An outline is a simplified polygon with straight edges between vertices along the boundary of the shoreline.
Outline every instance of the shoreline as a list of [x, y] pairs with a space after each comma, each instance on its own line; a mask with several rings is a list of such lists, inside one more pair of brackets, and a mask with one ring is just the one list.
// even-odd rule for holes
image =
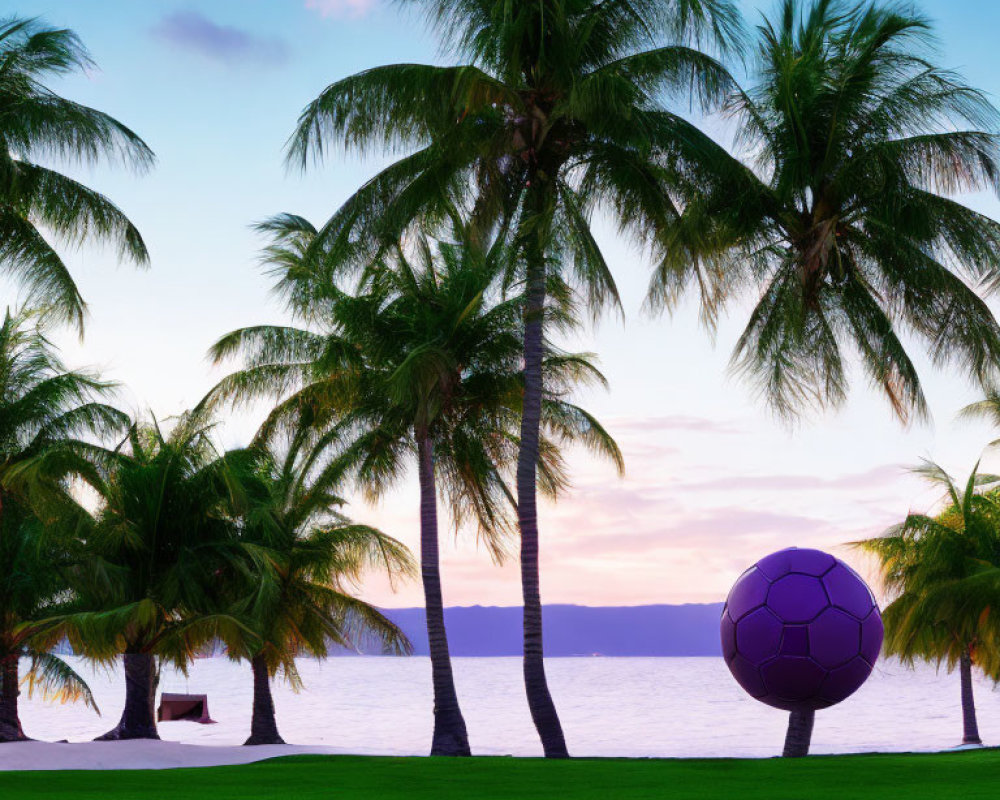
[[[188, 744], [165, 740], [132, 740], [109, 742], [53, 742], [31, 741], [0, 744], [0, 774], [22, 772], [57, 771], [96, 771], [145, 770], [152, 771], [246, 765], [283, 757], [309, 755], [381, 759], [426, 759], [428, 755], [392, 756], [357, 753], [327, 746], [286, 744], [253, 746]], [[694, 757], [659, 757], [581, 756], [570, 759], [574, 761], [659, 761], [682, 762], [727, 761], [765, 761], [780, 758], [777, 752], [770, 756]], [[979, 750], [993, 750], [997, 747], [959, 745], [953, 747], [929, 750], [851, 752], [836, 754], [818, 754], [810, 756], [810, 760], [865, 756], [894, 756], [943, 754]], [[539, 756], [507, 756], [484, 754], [472, 758], [485, 759], [544, 760]]]
[[[720, 659], [588, 659], [547, 661], [547, 670], [574, 756], [629, 758], [767, 758], [778, 754], [786, 732], [788, 715], [745, 697]], [[305, 689], [297, 693], [281, 680], [273, 686], [278, 728], [285, 740], [300, 747], [286, 751], [421, 757], [429, 752], [433, 721], [429, 663], [424, 659], [373, 658], [300, 663]], [[855, 696], [817, 716], [813, 753], [893, 752], [902, 749], [925, 752], [950, 748], [962, 739], [957, 677], [925, 669], [911, 671], [887, 662]], [[163, 722], [159, 734], [166, 741], [213, 748], [202, 752], [182, 747], [166, 766], [186, 765], [188, 754], [207, 753], [199, 758], [243, 762], [253, 759], [242, 746], [250, 732], [253, 697], [250, 672], [224, 659], [196, 661], [187, 677], [165, 669], [160, 687], [164, 692], [207, 693], [214, 726], [188, 721]], [[531, 757], [543, 753], [526, 704], [520, 662], [506, 659], [455, 659], [455, 674], [474, 752], [484, 755]], [[36, 760], [52, 759], [54, 767], [88, 761], [75, 754], [118, 721], [124, 698], [122, 669], [92, 671], [85, 663], [79, 667], [93, 689], [102, 715], [80, 704], [62, 705], [24, 696], [21, 711], [25, 732], [40, 742], [80, 742], [80, 749], [54, 745], [51, 754]], [[984, 740], [1000, 744], [1000, 693], [977, 683]], [[0, 769], [15, 769], [11, 748], [19, 745], [0, 745]], [[95, 758], [108, 759], [108, 743], [96, 743]]]

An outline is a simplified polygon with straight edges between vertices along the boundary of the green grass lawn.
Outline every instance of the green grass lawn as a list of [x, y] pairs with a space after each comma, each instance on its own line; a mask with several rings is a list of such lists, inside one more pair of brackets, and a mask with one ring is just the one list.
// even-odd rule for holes
[[0, 773], [0, 799], [11, 800], [50, 798], [92, 798], [96, 800], [142, 800], [286, 798], [304, 800], [310, 798], [418, 800], [425, 798], [483, 798], [487, 800], [590, 798], [598, 800], [737, 798], [741, 800], [788, 798], [807, 800], [870, 798], [874, 800], [928, 800], [996, 798], [1000, 790], [1000, 749], [948, 754], [814, 757], [803, 760], [666, 760], [584, 759], [550, 763], [540, 759], [486, 758], [458, 759], [301, 756], [278, 759], [245, 766], [157, 771]]

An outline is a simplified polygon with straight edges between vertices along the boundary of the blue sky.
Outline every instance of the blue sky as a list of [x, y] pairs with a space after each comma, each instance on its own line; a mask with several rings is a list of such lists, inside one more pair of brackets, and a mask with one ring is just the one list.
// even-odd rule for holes
[[[144, 177], [106, 168], [68, 170], [110, 195], [137, 222], [152, 252], [152, 269], [142, 272], [115, 265], [112, 253], [89, 248], [67, 255], [91, 311], [85, 341], [58, 335], [71, 364], [95, 364], [126, 386], [123, 403], [168, 417], [197, 401], [219, 376], [205, 363], [204, 352], [218, 336], [236, 327], [286, 319], [255, 262], [260, 240], [248, 229], [251, 222], [284, 210], [321, 221], [383, 161], [336, 155], [306, 175], [284, 170], [281, 150], [303, 106], [331, 81], [367, 67], [398, 61], [442, 61], [436, 43], [417, 19], [380, 0], [143, 0], [28, 0], [0, 5], [4, 14], [36, 15], [79, 32], [100, 68], [54, 86], [65, 95], [108, 111], [140, 133], [158, 154], [157, 168]], [[887, 405], [858, 380], [847, 408], [788, 428], [770, 417], [746, 386], [727, 373], [727, 360], [747, 307], [734, 305], [713, 341], [699, 326], [692, 306], [669, 320], [640, 312], [649, 266], [598, 219], [595, 224], [624, 296], [627, 320], [606, 319], [571, 345], [598, 353], [612, 388], [581, 399], [608, 424], [624, 448], [629, 473], [623, 481], [579, 452], [572, 455], [576, 487], [558, 506], [543, 509], [543, 598], [548, 602], [625, 604], [720, 600], [743, 567], [775, 548], [791, 545], [827, 547], [879, 531], [914, 507], [926, 508], [936, 499], [902, 470], [922, 456], [934, 457], [958, 474], [967, 473], [992, 435], [986, 427], [954, 423], [954, 412], [977, 395], [956, 376], [933, 372], [921, 357], [935, 423], [904, 430], [891, 419]], [[929, 0], [920, 6], [937, 22], [943, 61], [995, 97], [1000, 93], [995, 38], [1000, 20], [1000, 4], [975, 0]], [[444, 547], [445, 598], [451, 604], [514, 604], [520, 599], [516, 567], [495, 567], [468, 536]], [[351, 511], [416, 547], [417, 495], [411, 480], [376, 510], [357, 502]], [[419, 603], [419, 587], [410, 584], [394, 594], [376, 578], [363, 588], [368, 597], [391, 606]], [[251, 416], [229, 419], [221, 434], [227, 444], [244, 443], [254, 424]], [[966, 198], [980, 210], [1000, 215], [996, 199]], [[771, 4], [744, 3], [751, 24]]]

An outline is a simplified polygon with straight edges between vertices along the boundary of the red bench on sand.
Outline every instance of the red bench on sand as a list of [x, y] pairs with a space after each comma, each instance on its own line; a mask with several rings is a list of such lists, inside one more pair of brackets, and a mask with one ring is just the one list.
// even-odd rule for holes
[[215, 724], [209, 714], [207, 695], [163, 693], [157, 713], [157, 719], [161, 722], [184, 720], [197, 722], [203, 724]]

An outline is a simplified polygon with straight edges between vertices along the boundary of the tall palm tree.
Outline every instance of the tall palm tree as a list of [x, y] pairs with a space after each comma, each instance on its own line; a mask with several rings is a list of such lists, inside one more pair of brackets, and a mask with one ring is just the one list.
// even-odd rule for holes
[[[444, 620], [438, 549], [437, 495], [442, 493], [458, 528], [469, 517], [496, 558], [502, 557], [513, 495], [507, 484], [517, 453], [517, 433], [523, 398], [520, 326], [522, 299], [497, 297], [493, 287], [509, 260], [501, 237], [489, 248], [469, 243], [470, 237], [460, 228], [455, 241], [419, 241], [412, 260], [400, 248], [375, 267], [369, 288], [354, 296], [342, 291], [303, 256], [315, 231], [303, 219], [284, 216], [266, 225], [278, 238], [266, 256], [293, 305], [323, 329], [321, 333], [270, 326], [239, 330], [219, 340], [211, 354], [218, 361], [241, 353], [247, 366], [219, 384], [218, 397], [245, 400], [265, 394], [287, 395], [273, 416], [306, 415], [344, 445], [338, 462], [349, 467], [367, 495], [376, 500], [401, 478], [407, 460], [416, 455], [421, 501], [421, 564], [435, 696], [433, 755], [469, 755], [470, 747], [453, 680]], [[542, 408], [543, 437], [540, 452], [540, 486], [552, 495], [566, 483], [558, 443], [578, 440], [622, 465], [616, 444], [590, 415], [564, 398], [576, 381], [603, 379], [586, 357], [559, 353], [548, 347], [542, 366], [547, 382]]]
[[148, 262], [147, 250], [137, 229], [110, 199], [49, 167], [34, 162], [36, 158], [92, 163], [106, 158], [143, 171], [155, 161], [151, 150], [136, 134], [109, 115], [59, 96], [45, 85], [45, 81], [94, 66], [89, 54], [73, 31], [50, 28], [33, 19], [9, 18], [0, 20], [0, 232], [0, 274], [8, 274], [27, 291], [26, 299], [31, 306], [45, 307], [58, 318], [72, 322], [82, 332], [85, 304], [62, 258], [38, 228], [42, 227], [64, 243], [75, 244], [90, 239], [110, 242], [118, 247], [120, 256], [142, 265]]
[[[63, 570], [74, 544], [65, 537], [66, 523], [83, 513], [69, 494], [69, 483], [75, 479], [98, 483], [101, 454], [98, 438], [124, 429], [125, 416], [97, 400], [111, 393], [114, 386], [85, 371], [68, 371], [37, 324], [37, 315], [6, 312], [0, 327], [0, 572], [4, 577], [0, 584], [0, 742], [25, 738], [17, 710], [20, 683], [64, 699], [82, 699], [93, 707], [93, 698], [86, 684], [66, 663], [31, 641], [31, 624], [55, 612], [68, 587]], [[19, 676], [20, 658], [31, 658], [27, 675]]]
[[50, 641], [66, 636], [76, 652], [108, 664], [123, 655], [126, 684], [125, 704], [119, 724], [99, 740], [158, 739], [154, 710], [158, 660], [185, 669], [199, 646], [217, 636], [232, 637], [239, 624], [224, 608], [228, 573], [235, 568], [240, 552], [233, 509], [240, 507], [241, 488], [226, 459], [220, 456], [210, 440], [211, 428], [202, 412], [182, 416], [166, 435], [156, 421], [134, 422], [106, 472], [99, 509], [84, 527], [85, 559], [70, 575], [77, 600], [68, 612], [52, 617], [42, 633]]
[[729, 0], [410, 0], [404, 5], [421, 7], [460, 66], [400, 64], [374, 68], [330, 84], [303, 112], [289, 146], [289, 161], [303, 166], [332, 146], [408, 153], [369, 181], [340, 208], [321, 230], [312, 249], [345, 268], [371, 263], [373, 250], [395, 241], [415, 218], [429, 225], [447, 218], [453, 204], [472, 210], [476, 230], [487, 231], [499, 219], [513, 220], [523, 294], [524, 401], [516, 482], [524, 611], [524, 673], [528, 702], [547, 757], [567, 757], [565, 738], [547, 685], [543, 663], [536, 480], [543, 403], [544, 318], [549, 276], [564, 272], [580, 281], [594, 310], [619, 300], [614, 281], [589, 226], [593, 208], [606, 208], [623, 233], [657, 249], [657, 232], [677, 217], [677, 199], [670, 193], [715, 155], [713, 145], [695, 127], [665, 108], [664, 99], [679, 95], [710, 104], [732, 83], [727, 72], [695, 45], [729, 46], [739, 35], [738, 15]]
[[883, 582], [893, 599], [883, 613], [886, 632], [884, 649], [909, 664], [922, 660], [944, 664], [949, 671], [959, 667], [963, 724], [963, 744], [981, 744], [973, 696], [972, 671], [975, 666], [995, 680], [1000, 679], [1000, 619], [996, 613], [1000, 590], [1000, 476], [980, 474], [976, 466], [963, 489], [939, 466], [929, 461], [916, 471], [944, 491], [947, 507], [935, 516], [910, 513], [903, 522], [887, 530], [882, 536], [856, 543], [857, 547], [878, 556]]
[[901, 336], [904, 331], [922, 343], [935, 365], [954, 367], [986, 385], [1000, 363], [1000, 326], [976, 290], [993, 290], [1000, 266], [1000, 224], [947, 196], [960, 191], [1000, 190], [1000, 144], [997, 112], [984, 95], [935, 62], [930, 24], [906, 5], [832, 0], [784, 0], [777, 16], [758, 29], [753, 87], [732, 92], [728, 105], [746, 163], [720, 153], [715, 178], [703, 177], [702, 192], [692, 193], [678, 224], [665, 229], [663, 245], [669, 254], [653, 281], [654, 302], [672, 298], [675, 272], [698, 262], [720, 292], [745, 280], [760, 287], [760, 298], [736, 347], [733, 364], [757, 384], [762, 395], [781, 416], [843, 402], [848, 389], [847, 360], [855, 359], [901, 420], [926, 416], [927, 408], [919, 377]]
[[1000, 326], [976, 290], [993, 290], [1000, 265], [1000, 224], [946, 196], [962, 190], [1000, 189], [1000, 154], [996, 111], [984, 95], [935, 63], [929, 23], [909, 8], [895, 4], [833, 0], [783, 0], [777, 17], [758, 28], [753, 86], [732, 91], [726, 106], [738, 129], [736, 142], [747, 163], [721, 149], [688, 192], [681, 219], [660, 233], [666, 257], [655, 272], [650, 295], [652, 303], [669, 305], [677, 296], [677, 278], [697, 264], [716, 305], [746, 284], [759, 286], [760, 298], [734, 351], [733, 362], [781, 417], [795, 417], [805, 409], [840, 405], [848, 393], [848, 360], [854, 359], [903, 422], [928, 415], [919, 375], [901, 338], [902, 330], [917, 337], [937, 366], [954, 366], [982, 385], [990, 384], [1000, 364]]
[[367, 568], [383, 568], [391, 577], [413, 573], [412, 557], [400, 542], [372, 528], [352, 522], [338, 510], [345, 502], [337, 493], [343, 473], [324, 457], [324, 438], [310, 427], [281, 425], [260, 436], [248, 450], [227, 453], [229, 460], [243, 463], [236, 470], [247, 483], [247, 506], [242, 515], [241, 538], [246, 566], [240, 573], [247, 581], [244, 589], [238, 581], [234, 588], [241, 594], [235, 614], [245, 625], [226, 641], [229, 657], [250, 661], [254, 683], [254, 694], [251, 733], [246, 745], [280, 744], [271, 691], [271, 679], [281, 671], [295, 688], [301, 685], [295, 659], [302, 654], [325, 658], [332, 644], [349, 648], [374, 639], [389, 653], [409, 653], [410, 646], [404, 634], [379, 611], [350, 593]]

